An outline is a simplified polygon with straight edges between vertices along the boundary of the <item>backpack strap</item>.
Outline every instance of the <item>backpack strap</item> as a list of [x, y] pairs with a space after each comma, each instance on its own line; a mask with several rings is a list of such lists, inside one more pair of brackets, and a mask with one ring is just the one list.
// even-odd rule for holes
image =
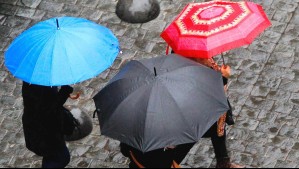
[[181, 168], [181, 166], [179, 164], [178, 165], [176, 161], [173, 161], [173, 164], [171, 168]]
[[132, 151], [130, 151], [130, 155], [133, 161], [138, 167], [139, 168], [145, 168], [142, 164], [141, 165], [135, 157]]

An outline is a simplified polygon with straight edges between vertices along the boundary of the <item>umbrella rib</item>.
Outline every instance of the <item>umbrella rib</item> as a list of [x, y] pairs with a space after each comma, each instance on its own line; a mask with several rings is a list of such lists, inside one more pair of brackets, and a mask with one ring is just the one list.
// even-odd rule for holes
[[[222, 106], [222, 104], [220, 103], [223, 103], [218, 100], [220, 99], [216, 96], [212, 95], [209, 94], [209, 91], [203, 88], [202, 89], [202, 85], [198, 84], [197, 87], [197, 89], [201, 91], [202, 92], [207, 93], [205, 94], [213, 99], [213, 100], [217, 100], [217, 102], [221, 104]], [[193, 67], [199, 67], [197, 66], [186, 66], [188, 67], [184, 67], [176, 70], [176, 71], [180, 71], [179, 70], [188, 68]], [[204, 86], [210, 86], [208, 83], [204, 82], [205, 83], [206, 83]], [[166, 88], [168, 89], [164, 83], [163, 83]], [[210, 68], [204, 67], [205, 68], [209, 69]], [[225, 105], [223, 105], [223, 106], [227, 106]], [[227, 108], [226, 112], [228, 110]]]
[[[146, 118], [147, 120], [149, 109], [149, 105], [152, 95], [153, 92], [152, 92], [154, 88], [154, 85], [152, 85], [152, 87], [149, 98], [147, 102], [147, 106], [146, 111], [147, 112], [145, 116], [144, 122], [145, 126], [144, 124], [143, 134], [143, 138], [145, 138], [146, 132], [145, 133], [146, 130], [147, 122]], [[142, 147], [143, 151], [145, 147]]]
[[29, 31], [30, 31], [30, 29], [25, 32], [23, 33], [25, 34], [21, 34], [20, 37], [16, 37], [18, 38], [14, 40], [12, 45], [15, 44], [17, 44], [23, 41], [23, 39], [29, 38], [28, 37], [29, 34], [30, 36], [30, 37], [34, 39], [35, 38], [42, 37], [40, 36], [45, 35], [47, 34], [42, 31], [36, 30], [34, 35], [31, 35]]
[[[179, 109], [180, 111], [179, 112], [181, 113], [179, 113], [182, 118], [181, 119], [183, 120], [190, 130], [191, 131], [193, 131], [192, 128], [185, 117], [185, 115], [184, 117], [180, 107], [175, 100], [166, 86], [163, 82], [164, 81], [161, 81], [162, 85], [166, 90], [172, 100]], [[196, 141], [198, 140], [193, 140]], [[197, 136], [197, 133], [196, 134]]]
[[[91, 69], [90, 68], [87, 63], [89, 62], [86, 61], [86, 57], [80, 57], [83, 58], [84, 62], [87, 66], [90, 71]], [[80, 37], [76, 35], [78, 34], [72, 33], [74, 32], [70, 32], [66, 30], [63, 30], [66, 32], [70, 34], [72, 34], [72, 36], [77, 36], [79, 39]], [[91, 72], [92, 72], [93, 71], [91, 71]]]
[[162, 65], [161, 68], [162, 68], [164, 64], [166, 61], [166, 60], [171, 59], [171, 57], [167, 57], [167, 55], [161, 64]]
[[[135, 88], [131, 88], [134, 90], [130, 90], [132, 91], [124, 94], [121, 94], [123, 95], [115, 100], [119, 100], [118, 99], [123, 97], [125, 99], [121, 99], [120, 102], [119, 101], [117, 108], [116, 106], [114, 111], [116, 111], [117, 110], [119, 105], [123, 104], [124, 101], [132, 94], [136, 92], [141, 88], [146, 85], [148, 85], [151, 83], [146, 83], [139, 81], [141, 82], [133, 84], [136, 86], [132, 86]], [[110, 86], [107, 87], [114, 85], [114, 84], [120, 82], [118, 81], [122, 81], [126, 79], [121, 79], [116, 81], [115, 81], [108, 85]], [[102, 90], [109, 90], [106, 87]]]
[[[143, 63], [136, 60], [138, 63], [139, 65], [140, 63], [140, 67], [141, 66], [152, 75], [155, 77], [155, 71], [154, 73], [155, 67], [157, 70], [157, 67], [158, 69], [157, 64], [153, 64], [155, 65], [151, 68], [146, 67]], [[163, 59], [162, 63], [158, 63], [161, 65], [163, 65], [165, 62], [169, 57], [164, 57], [164, 61]], [[158, 74], [156, 75], [159, 75], [159, 71]]]
[[34, 73], [35, 75], [36, 70], [36, 66], [40, 59], [41, 59], [41, 55], [42, 55], [46, 47], [47, 46], [48, 46], [51, 39], [53, 39], [54, 36], [56, 36], [56, 32], [55, 35], [50, 38], [49, 39], [44, 46], [39, 55], [36, 63], [35, 64], [32, 74], [30, 81], [30, 84], [33, 78]]
[[[108, 85], [112, 85], [111, 84], [116, 82], [120, 80], [127, 79], [134, 79], [137, 77], [124, 77], [127, 75], [125, 74], [121, 76], [118, 76], [120, 73], [112, 79], [108, 84]], [[143, 65], [143, 64], [136, 60], [132, 60], [134, 61], [131, 61], [131, 63], [133, 62], [140, 67], [137, 68], [143, 69], [147, 73], [151, 74], [150, 70]], [[138, 73], [141, 73], [139, 70]]]
[[[113, 109], [113, 113], [110, 113], [109, 117], [110, 115], [109, 119], [112, 119], [115, 115], [116, 117], [116, 113], [115, 112], [121, 111], [121, 105], [123, 105], [125, 101], [127, 101], [131, 95], [137, 92], [139, 92], [139, 90], [143, 87], [147, 87], [144, 85], [151, 85], [151, 83], [143, 83], [142, 85], [141, 81], [138, 85], [138, 87], [131, 92], [127, 94], [127, 97], [123, 97], [125, 98], [121, 100], [118, 104], [118, 107], [117, 105], [114, 111]], [[142, 139], [145, 140], [143, 139], [145, 135], [145, 129], [146, 127], [140, 131], [143, 131], [143, 134]], [[148, 108], [149, 101], [147, 102], [147, 106]], [[146, 117], [147, 117], [146, 115], [144, 121], [146, 121]], [[142, 147], [143, 142], [141, 145]], [[117, 97], [116, 101], [118, 99]], [[107, 116], [106, 118], [108, 118]], [[147, 123], [143, 123], [145, 124]], [[147, 125], [143, 125], [145, 126]]]
[[[208, 70], [213, 71], [215, 70], [210, 70], [210, 68], [203, 66], [200, 64], [197, 65], [193, 65], [187, 66], [174, 70], [175, 71], [165, 73], [163, 76], [171, 73], [171, 74], [177, 71], [179, 71], [185, 69], [194, 68], [192, 67], [197, 68], [200, 66], [202, 66], [200, 67]], [[205, 90], [202, 90], [207, 93], [209, 93]], [[205, 84], [208, 86], [209, 86], [209, 84]], [[216, 71], [215, 73], [217, 73]], [[201, 86], [200, 84], [199, 86]]]
[[247, 36], [245, 34], [242, 30], [242, 28], [241, 30], [239, 26], [237, 26], [237, 28], [242, 35], [243, 38], [242, 38], [246, 43], [247, 41], [246, 40]]
[[[75, 36], [79, 38], [80, 38], [77, 34], [66, 30], [63, 31], [72, 35], [70, 36]], [[88, 63], [85, 57], [80, 57], [83, 58], [84, 62], [87, 66], [89, 69], [90, 70], [91, 70], [89, 66], [87, 65], [90, 65], [86, 63]], [[114, 63], [111, 64], [106, 61], [108, 60], [104, 60], [107, 66], [109, 67]], [[92, 76], [97, 76], [97, 73], [96, 73]], [[94, 71], [89, 71], [92, 72]]]
[[[20, 65], [24, 65], [23, 64], [26, 60], [26, 59], [29, 55], [31, 52], [32, 51], [36, 48], [35, 47], [39, 45], [39, 43], [36, 43], [29, 51], [25, 56], [25, 58], [24, 56], [20, 64], [19, 63], [19, 67], [18, 67], [13, 75], [14, 76], [16, 76], [19, 71], [19, 68], [22, 66]], [[41, 40], [37, 42], [42, 42], [42, 40]]]
[[[64, 48], [64, 51], [68, 60], [68, 63], [70, 63], [70, 59], [67, 51], [66, 48]], [[73, 70], [71, 65], [69, 66], [70, 68], [69, 68], [71, 73], [72, 79], [75, 79], [75, 77], [73, 73]], [[60, 39], [60, 42], [62, 42], [62, 40]], [[62, 30], [59, 30], [62, 31]], [[53, 58], [52, 59], [54, 60]], [[54, 65], [52, 64], [52, 65]], [[62, 44], [62, 43], [61, 43]], [[53, 70], [53, 69], [52, 70]]]
[[150, 74], [154, 76], [154, 73], [151, 71], [154, 70], [154, 66], [152, 70], [151, 70], [143, 64], [140, 62], [136, 60], [137, 64], [138, 62], [138, 65], [142, 66], [140, 67], [142, 68]]
[[[197, 66], [188, 66], [186, 67], [185, 67], [175, 70], [178, 71], [181, 69], [185, 69], [195, 67], [199, 67]], [[200, 90], [208, 94], [209, 96], [209, 92], [206, 90], [204, 89]], [[213, 96], [215, 100], [219, 100], [218, 97], [214, 96]], [[211, 69], [210, 68], [203, 66], [203, 68], [205, 68], [209, 70]], [[210, 86], [207, 82], [205, 86]], [[196, 86], [200, 87], [203, 85], [198, 85]], [[210, 70], [212, 71], [213, 71], [215, 70]], [[216, 70], [215, 73], [217, 73]]]
[[[204, 68], [208, 70], [210, 70], [210, 68], [204, 66], [198, 63], [194, 63], [198, 65], [190, 65], [176, 69], [170, 72], [167, 72], [162, 75], [172, 74], [174, 72], [179, 71], [183, 69], [194, 68], [198, 68], [199, 67]], [[211, 71], [213, 71], [212, 69]]]

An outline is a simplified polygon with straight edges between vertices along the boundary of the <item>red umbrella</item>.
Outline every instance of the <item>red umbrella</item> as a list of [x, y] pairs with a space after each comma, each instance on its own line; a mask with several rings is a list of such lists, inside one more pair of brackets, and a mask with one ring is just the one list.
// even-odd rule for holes
[[267, 17], [261, 5], [256, 4], [252, 2], [243, 1], [239, 2], [223, 1], [217, 0], [203, 3], [191, 3], [187, 5], [183, 11], [177, 18], [161, 35], [161, 36], [170, 46], [176, 53], [187, 57], [206, 58], [210, 58], [223, 52], [252, 43], [255, 38], [272, 24]]

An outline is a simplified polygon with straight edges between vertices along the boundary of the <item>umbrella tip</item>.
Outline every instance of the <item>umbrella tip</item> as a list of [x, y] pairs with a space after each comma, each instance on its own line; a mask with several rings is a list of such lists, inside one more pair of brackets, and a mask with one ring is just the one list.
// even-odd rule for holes
[[60, 28], [58, 19], [56, 19], [57, 29], [58, 31]]

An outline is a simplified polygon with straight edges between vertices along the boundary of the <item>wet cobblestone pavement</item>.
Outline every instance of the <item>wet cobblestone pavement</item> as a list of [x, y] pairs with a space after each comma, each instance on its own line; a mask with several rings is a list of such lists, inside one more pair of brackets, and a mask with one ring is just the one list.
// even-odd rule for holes
[[[226, 57], [233, 70], [229, 93], [236, 117], [236, 125], [228, 129], [228, 145], [233, 161], [251, 167], [299, 167], [299, 37], [299, 0], [268, 0], [262, 1], [254, 0], [258, 3], [262, 3], [269, 17], [272, 21], [273, 26], [266, 31], [249, 46], [231, 51], [226, 53]], [[159, 36], [160, 32], [169, 24], [185, 5], [194, 0], [159, 0], [161, 7], [161, 13], [157, 19], [145, 24], [130, 24], [122, 22], [115, 14], [115, 8], [117, 1], [113, 0], [0, 0], [0, 167], [41, 167], [41, 158], [34, 155], [25, 148], [21, 121], [22, 111], [21, 82], [11, 76], [3, 65], [4, 52], [12, 40], [22, 32], [37, 22], [53, 17], [66, 15], [86, 18], [106, 26], [113, 30], [120, 40], [123, 53], [118, 58], [113, 67], [100, 75], [96, 78], [77, 85], [75, 90], [82, 90], [83, 94], [80, 99], [75, 101], [69, 100], [66, 105], [75, 105], [91, 115], [95, 108], [92, 98], [118, 71], [125, 62], [131, 59], [148, 58], [165, 53], [166, 44]], [[72, 157], [69, 167], [83, 167], [100, 168], [127, 167], [128, 160], [120, 154], [117, 141], [101, 136], [97, 119], [94, 119], [94, 131], [89, 137], [79, 141], [70, 143], [69, 147]], [[214, 155], [210, 140], [204, 138], [192, 150], [183, 163], [183, 167], [215, 167]]]

